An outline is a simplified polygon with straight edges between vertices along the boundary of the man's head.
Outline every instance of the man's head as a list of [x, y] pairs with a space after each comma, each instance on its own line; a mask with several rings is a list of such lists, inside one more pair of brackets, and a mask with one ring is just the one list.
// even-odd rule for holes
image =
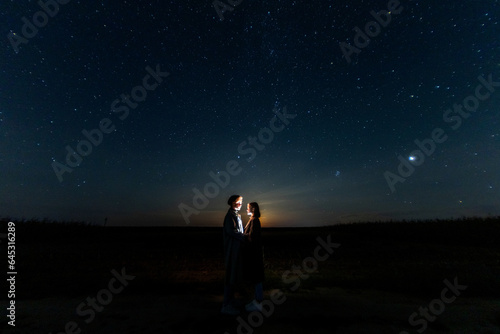
[[232, 209], [237, 211], [241, 209], [242, 203], [243, 198], [239, 195], [232, 195], [228, 200], [228, 205], [230, 205]]

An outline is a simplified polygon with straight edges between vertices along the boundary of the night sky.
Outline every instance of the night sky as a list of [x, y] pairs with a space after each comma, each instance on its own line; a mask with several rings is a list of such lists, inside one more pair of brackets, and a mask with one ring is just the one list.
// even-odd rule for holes
[[140, 225], [221, 226], [230, 194], [242, 194], [244, 204], [256, 200], [263, 210], [262, 226], [312, 226], [348, 222], [500, 215], [500, 39], [500, 2], [491, 0], [439, 1], [348, 1], [270, 1], [238, 0], [217, 2], [214, 8], [212, 1], [60, 1], [57, 8], [48, 0], [45, 15], [38, 1], [8, 0], [0, 2], [2, 46], [0, 56], [0, 216], [81, 221], [112, 225]]

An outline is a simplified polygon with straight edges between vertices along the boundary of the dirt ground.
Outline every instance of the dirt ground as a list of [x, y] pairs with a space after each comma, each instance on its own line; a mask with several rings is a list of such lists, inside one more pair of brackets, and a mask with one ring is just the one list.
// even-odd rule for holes
[[[223, 316], [219, 313], [222, 301], [222, 295], [190, 293], [167, 295], [120, 293], [100, 312], [96, 312], [95, 318], [87, 324], [85, 320], [90, 318], [77, 315], [76, 308], [87, 296], [76, 297], [71, 299], [49, 298], [37, 300], [18, 300], [16, 324], [15, 328], [7, 325], [7, 320], [2, 321], [3, 333], [76, 333], [107, 333], [138, 333], [333, 333], [345, 334], [350, 333], [418, 333], [422, 326], [410, 326], [408, 319], [413, 312], [417, 312], [420, 306], [429, 306], [430, 300], [393, 293], [365, 290], [350, 290], [338, 288], [317, 288], [313, 290], [300, 289], [296, 292], [287, 292], [285, 301], [264, 315], [242, 313], [240, 317]], [[460, 296], [454, 302], [447, 304], [444, 310], [433, 322], [429, 322], [425, 333], [500, 333], [500, 300], [489, 300]], [[2, 318], [6, 319], [6, 303], [2, 302]], [[68, 322], [75, 322], [74, 328], [64, 331]], [[266, 291], [265, 297], [269, 299], [272, 291]]]

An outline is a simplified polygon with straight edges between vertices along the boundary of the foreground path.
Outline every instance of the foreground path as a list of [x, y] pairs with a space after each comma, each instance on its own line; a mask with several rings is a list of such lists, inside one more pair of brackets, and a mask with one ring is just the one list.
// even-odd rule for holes
[[[414, 333], [423, 326], [424, 318], [420, 316], [413, 319], [419, 321], [419, 325], [411, 326], [408, 321], [411, 314], [418, 311], [419, 307], [428, 307], [431, 300], [423, 299], [385, 292], [334, 288], [319, 288], [312, 291], [302, 290], [296, 293], [287, 293], [285, 301], [280, 305], [276, 305], [261, 325], [260, 318], [249, 319], [246, 313], [239, 318], [219, 315], [222, 296], [207, 294], [159, 295], [149, 294], [141, 295], [124, 293], [115, 297], [101, 312], [96, 312], [93, 320], [86, 323], [91, 317], [89, 311], [83, 317], [76, 313], [77, 308], [87, 297], [64, 299], [50, 298], [17, 302], [16, 327], [7, 326], [5, 301], [0, 302], [2, 310], [1, 328], [3, 333], [75, 333], [109, 334], [118, 333], [129, 334], [160, 333], [271, 333], [352, 333], [360, 334], [399, 333], [403, 331]], [[500, 333], [500, 301], [471, 298], [462, 295], [452, 303], [447, 304], [444, 310], [433, 322], [427, 322], [428, 326], [424, 333]], [[249, 325], [241, 325], [243, 320]], [[272, 292], [267, 291], [266, 298]], [[259, 325], [254, 327], [249, 324]]]

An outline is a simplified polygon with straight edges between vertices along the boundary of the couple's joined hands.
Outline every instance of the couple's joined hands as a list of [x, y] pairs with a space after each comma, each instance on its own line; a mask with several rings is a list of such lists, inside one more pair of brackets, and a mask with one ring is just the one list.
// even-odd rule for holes
[[252, 241], [251, 238], [250, 234], [246, 233], [243, 233], [244, 239], [242, 239], [246, 242], [250, 242]]

